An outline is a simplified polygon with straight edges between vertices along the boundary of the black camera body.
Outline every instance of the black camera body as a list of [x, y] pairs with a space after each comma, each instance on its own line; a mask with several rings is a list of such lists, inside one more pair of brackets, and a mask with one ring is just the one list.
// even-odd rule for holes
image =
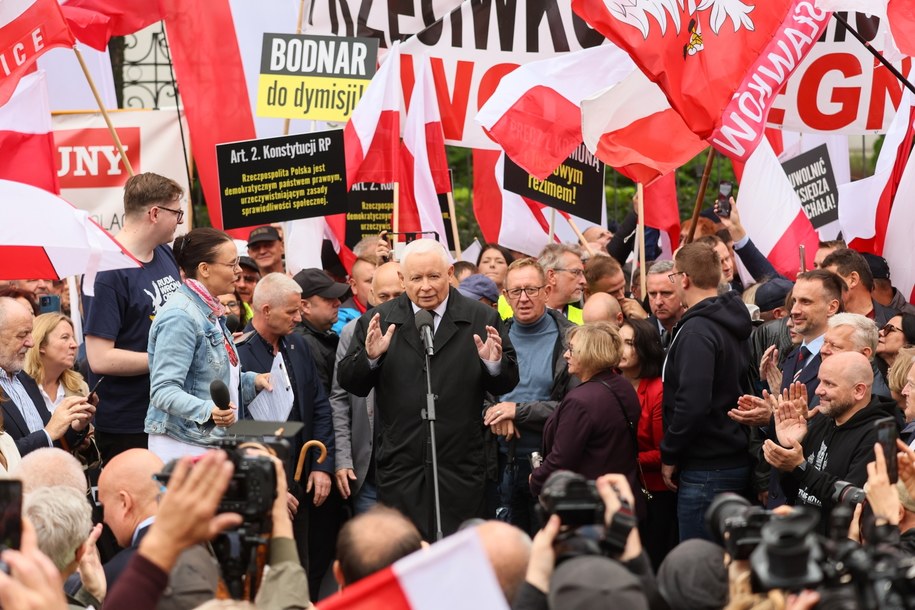
[[[239, 448], [239, 442], [232, 439], [221, 439], [214, 448], [224, 449], [234, 466], [233, 476], [217, 508], [217, 513], [236, 513], [242, 516], [243, 521], [242, 528], [264, 534], [271, 530], [271, 510], [277, 494], [276, 489], [277, 482], [274, 462], [270, 458], [260, 455], [248, 455], [243, 448]], [[167, 486], [177, 461], [170, 461], [159, 474], [154, 476], [157, 481]]]

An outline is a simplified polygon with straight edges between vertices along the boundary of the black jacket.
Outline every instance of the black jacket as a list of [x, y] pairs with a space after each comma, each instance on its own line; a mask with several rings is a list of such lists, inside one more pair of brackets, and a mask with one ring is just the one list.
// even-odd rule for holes
[[841, 426], [837, 426], [834, 419], [823, 415], [814, 416], [808, 423], [808, 431], [802, 443], [807, 466], [781, 475], [780, 479], [783, 491], [791, 504], [821, 507], [826, 515], [836, 503], [832, 500], [837, 481], [845, 481], [861, 488], [868, 479], [867, 464], [875, 458], [873, 448], [877, 438], [874, 422], [891, 416], [899, 409], [894, 402], [878, 396], [873, 396], [869, 404]]
[[[47, 425], [51, 417], [35, 380], [22, 370], [16, 376], [22, 384], [32, 403], [27, 405], [16, 405], [11, 398], [0, 402], [0, 408], [2, 412], [4, 429], [13, 438], [21, 457], [35, 450], [48, 447], [48, 437], [43, 430], [30, 432], [20, 409], [35, 409], [41, 418], [44, 425]], [[77, 447], [83, 440], [85, 432], [76, 432], [72, 428], [68, 428], [63, 438], [54, 442], [54, 446], [68, 450]]]
[[738, 396], [749, 392], [747, 370], [749, 359], [749, 336], [753, 328], [747, 308], [735, 292], [731, 291], [723, 295], [705, 299], [687, 310], [673, 331], [673, 336], [665, 361], [662, 376], [664, 382], [663, 409], [665, 433], [661, 445], [662, 462], [683, 469], [707, 470], [748, 466], [749, 461], [747, 429], [729, 418], [727, 412], [736, 406]]
[[340, 336], [330, 330], [323, 332], [316, 329], [304, 320], [296, 326], [295, 332], [302, 336], [309, 348], [314, 359], [321, 382], [326, 396], [330, 396], [336, 358], [336, 351]]

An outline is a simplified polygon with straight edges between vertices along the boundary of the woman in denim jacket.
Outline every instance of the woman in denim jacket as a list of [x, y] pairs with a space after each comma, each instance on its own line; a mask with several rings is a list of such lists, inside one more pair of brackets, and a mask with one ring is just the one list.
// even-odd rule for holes
[[[225, 430], [243, 416], [243, 409], [262, 387], [269, 389], [269, 374], [242, 373], [232, 335], [226, 326], [225, 310], [217, 296], [232, 292], [240, 270], [236, 245], [226, 233], [210, 228], [197, 228], [175, 240], [173, 248], [175, 258], [186, 279], [179, 289], [169, 297], [166, 305], [158, 311], [151, 327], [148, 348], [151, 385], [150, 404], [145, 423], [145, 430], [149, 435], [149, 449], [165, 461], [186, 455], [199, 455], [225, 434]], [[210, 396], [210, 384], [218, 378], [229, 387], [230, 403], [227, 409], [218, 408]]]

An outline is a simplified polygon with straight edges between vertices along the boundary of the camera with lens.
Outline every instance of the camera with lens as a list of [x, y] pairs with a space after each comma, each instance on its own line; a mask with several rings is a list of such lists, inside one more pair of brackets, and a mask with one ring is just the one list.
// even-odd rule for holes
[[815, 588], [821, 596], [817, 608], [882, 609], [915, 608], [915, 588], [910, 584], [915, 573], [915, 559], [899, 551], [893, 544], [893, 536], [876, 527], [871, 531], [865, 546], [845, 537], [854, 514], [852, 507], [855, 488], [846, 483], [838, 482], [835, 491], [844, 502], [835, 506], [829, 515], [830, 537], [816, 534], [821, 512], [807, 507], [796, 508], [790, 513], [781, 516], [752, 505], [740, 495], [729, 493], [717, 496], [705, 515], [707, 529], [735, 560], [749, 559], [752, 589], [757, 593], [778, 589], [791, 592]]
[[596, 488], [595, 482], [571, 471], [559, 470], [550, 475], [541, 492], [538, 512], [544, 524], [553, 514], [558, 515], [563, 527], [554, 542], [557, 565], [567, 559], [584, 555], [602, 555], [612, 558], [618, 558], [624, 550], [629, 534], [637, 522], [633, 509], [628, 502], [620, 496], [620, 508], [613, 516], [609, 524], [605, 524], [605, 505]]
[[[232, 439], [221, 439], [214, 448], [224, 449], [234, 467], [233, 476], [218, 506], [217, 513], [236, 513], [242, 516], [243, 522], [240, 528], [253, 534], [268, 534], [272, 525], [270, 517], [273, 504], [276, 498], [277, 479], [274, 463], [269, 457], [258, 455], [248, 455], [243, 447], [239, 447], [239, 441]], [[177, 462], [171, 460], [158, 475], [154, 478], [166, 487]]]

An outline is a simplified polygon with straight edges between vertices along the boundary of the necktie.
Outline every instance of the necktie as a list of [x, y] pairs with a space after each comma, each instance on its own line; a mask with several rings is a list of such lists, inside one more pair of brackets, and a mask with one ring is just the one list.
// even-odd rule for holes
[[811, 354], [810, 350], [806, 346], [802, 346], [799, 350], [798, 357], [796, 365], [796, 370], [793, 377], [792, 382], [797, 382], [804, 368], [804, 364], [808, 358]]

